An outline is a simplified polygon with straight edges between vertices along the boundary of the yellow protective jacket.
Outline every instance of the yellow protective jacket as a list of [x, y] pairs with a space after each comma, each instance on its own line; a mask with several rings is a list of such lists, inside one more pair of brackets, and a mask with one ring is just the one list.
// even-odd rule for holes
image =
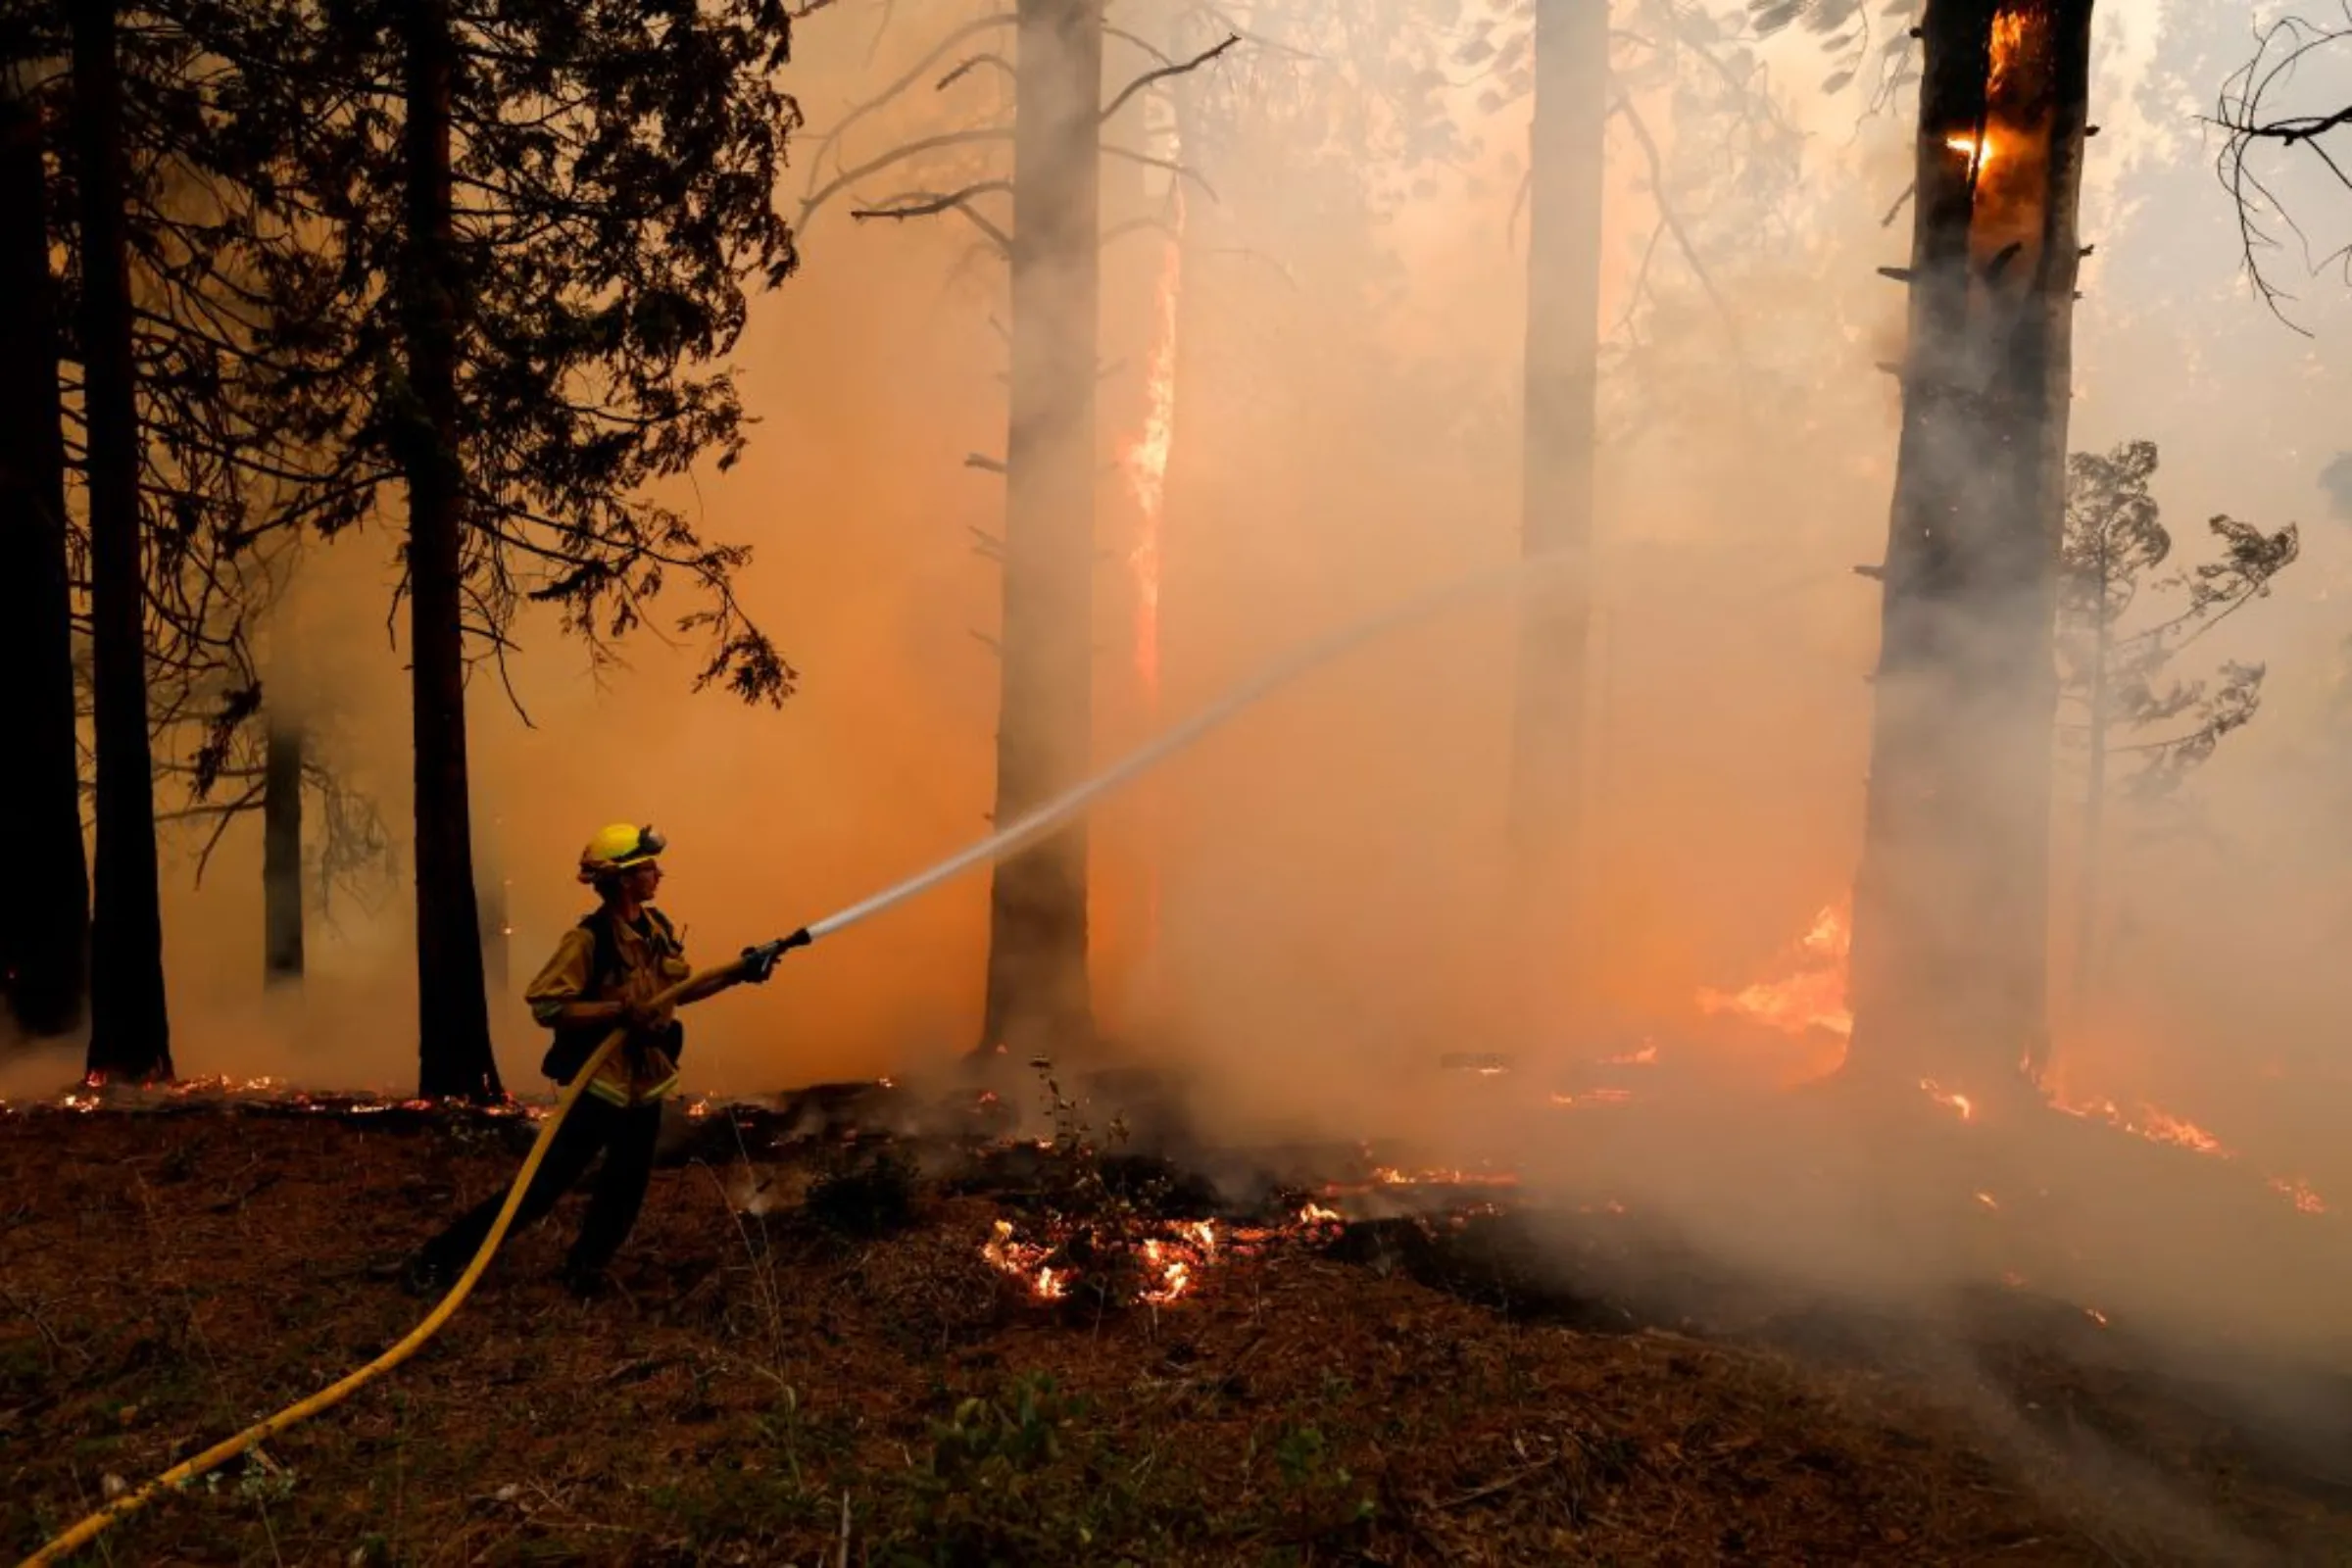
[[[594, 912], [564, 934], [556, 952], [524, 992], [535, 1019], [557, 1036], [542, 1064], [547, 1075], [565, 1085], [611, 1030], [612, 1024], [564, 1025], [557, 1022], [561, 1010], [574, 1002], [645, 1002], [692, 974], [678, 934], [662, 912], [647, 905], [635, 923], [604, 908]], [[599, 1069], [586, 1091], [616, 1105], [660, 1102], [674, 1091], [678, 1079], [677, 1059], [682, 1050], [683, 1028], [674, 1021], [656, 1037], [635, 1042], [637, 1049], [615, 1052]]]

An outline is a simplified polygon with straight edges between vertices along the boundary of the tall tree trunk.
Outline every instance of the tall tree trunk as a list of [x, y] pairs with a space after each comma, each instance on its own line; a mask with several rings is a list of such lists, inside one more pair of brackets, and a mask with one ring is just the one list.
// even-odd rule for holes
[[303, 809], [302, 798], [306, 737], [299, 723], [280, 717], [270, 722], [267, 733], [263, 807], [264, 828], [265, 967], [267, 983], [299, 982], [304, 973]]
[[164, 973], [147, 692], [140, 493], [142, 455], [135, 397], [116, 14], [113, 0], [87, 0], [73, 7], [73, 88], [79, 197], [81, 274], [80, 329], [87, 443], [96, 760], [96, 840], [92, 943], [92, 1025], [86, 1064], [92, 1077], [151, 1082], [172, 1076]]
[[1528, 285], [1524, 355], [1522, 554], [1558, 560], [1523, 605], [1511, 791], [1511, 824], [1533, 938], [1550, 970], [1566, 979], [1573, 1000], [1592, 958], [1578, 913], [1591, 593], [1589, 561], [1594, 516], [1596, 384], [1608, 33], [1608, 0], [1535, 0], [1535, 108], [1530, 152]]
[[1986, 1090], [2046, 1055], [2049, 790], [2055, 701], [2053, 639], [2070, 388], [2072, 305], [2079, 259], [2077, 225], [2088, 72], [2089, 0], [1931, 0], [1926, 13], [1903, 423], [1887, 554], [1867, 817], [1853, 929], [1854, 1070], [1898, 1080], [1928, 1076]]
[[[1099, 157], [1103, 0], [1018, 0], [1014, 219], [1010, 264], [1012, 327], [996, 821], [1002, 826], [1084, 779], [1090, 760], [1097, 442], [1095, 397], [1099, 286]], [[1087, 836], [1081, 823], [997, 865], [993, 878], [982, 1046], [1023, 1054], [1088, 1045], [1093, 1030], [1088, 980]]]
[[40, 114], [23, 90], [22, 62], [0, 62], [0, 668], [10, 671], [16, 706], [11, 763], [0, 769], [0, 812], [18, 838], [9, 898], [0, 901], [0, 987], [22, 1028], [36, 1037], [69, 1033], [82, 1022], [88, 987], [89, 890], [80, 808], [55, 290], [49, 263], [47, 179]]
[[489, 1030], [470, 843], [462, 602], [464, 542], [457, 434], [457, 320], [450, 119], [455, 51], [446, 0], [412, 0], [403, 8], [406, 190], [403, 309], [411, 411], [402, 463], [410, 500], [407, 557], [411, 610], [420, 1096], [491, 1101], [504, 1098]]

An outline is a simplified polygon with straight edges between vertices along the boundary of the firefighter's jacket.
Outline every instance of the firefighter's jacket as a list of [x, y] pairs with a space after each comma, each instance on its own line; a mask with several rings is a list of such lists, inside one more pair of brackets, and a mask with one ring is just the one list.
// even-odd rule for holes
[[[572, 1002], [646, 1002], [691, 975], [678, 933], [659, 910], [647, 905], [635, 923], [600, 908], [564, 934], [557, 950], [524, 993], [535, 1019], [557, 1036], [541, 1065], [548, 1076], [567, 1085], [613, 1024], [559, 1025], [557, 1015]], [[634, 1040], [604, 1061], [585, 1091], [619, 1106], [657, 1102], [675, 1091], [684, 1030], [674, 1020], [656, 1036]]]

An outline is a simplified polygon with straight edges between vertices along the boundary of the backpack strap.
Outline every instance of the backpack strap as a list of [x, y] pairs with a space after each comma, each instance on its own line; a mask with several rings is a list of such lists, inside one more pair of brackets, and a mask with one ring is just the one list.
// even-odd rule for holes
[[592, 941], [592, 956], [589, 982], [591, 989], [600, 989], [618, 975], [620, 964], [617, 941], [610, 911], [600, 908], [582, 919], [578, 928], [589, 933]]

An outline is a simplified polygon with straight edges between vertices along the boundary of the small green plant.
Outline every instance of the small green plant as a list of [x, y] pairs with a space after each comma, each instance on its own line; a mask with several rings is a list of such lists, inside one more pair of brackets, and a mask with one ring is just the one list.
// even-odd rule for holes
[[946, 1419], [931, 1424], [932, 1450], [927, 1464], [916, 1475], [918, 1551], [911, 1543], [895, 1553], [890, 1561], [903, 1567], [1063, 1559], [1071, 1548], [1085, 1549], [1093, 1532], [1064, 1499], [1050, 1495], [1050, 1468], [1062, 1458], [1070, 1428], [1087, 1412], [1085, 1400], [1062, 1395], [1050, 1374], [1030, 1374], [1017, 1378], [1001, 1391], [962, 1396]]
[[1378, 1509], [1372, 1496], [1358, 1493], [1356, 1478], [1333, 1451], [1322, 1431], [1314, 1425], [1287, 1426], [1272, 1447], [1272, 1456], [1300, 1528], [1327, 1528], [1367, 1524]]

